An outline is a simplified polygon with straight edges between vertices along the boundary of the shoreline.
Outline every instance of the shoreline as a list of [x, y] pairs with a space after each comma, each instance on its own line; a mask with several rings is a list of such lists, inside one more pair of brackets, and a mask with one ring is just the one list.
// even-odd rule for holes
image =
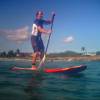
[[[100, 60], [100, 56], [69, 56], [65, 57], [46, 57], [48, 58], [45, 60], [50, 61], [52, 62], [53, 61], [70, 61], [68, 62], [73, 61], [95, 61]], [[0, 56], [0, 61], [32, 61], [31, 58], [32, 57], [22, 57], [24, 58], [20, 57], [10, 57], [12, 58], [8, 57], [3, 57], [5, 58], [1, 57]]]

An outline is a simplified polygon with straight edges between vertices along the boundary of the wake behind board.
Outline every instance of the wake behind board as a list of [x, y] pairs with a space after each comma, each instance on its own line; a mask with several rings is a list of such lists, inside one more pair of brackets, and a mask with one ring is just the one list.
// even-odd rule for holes
[[[80, 65], [78, 66], [74, 66], [62, 68], [45, 68], [43, 71], [43, 72], [48, 73], [64, 73], [71, 74], [78, 73], [83, 71], [88, 67], [85, 65]], [[37, 69], [28, 68], [14, 67], [11, 69], [15, 71], [20, 70], [25, 70], [38, 71]]]

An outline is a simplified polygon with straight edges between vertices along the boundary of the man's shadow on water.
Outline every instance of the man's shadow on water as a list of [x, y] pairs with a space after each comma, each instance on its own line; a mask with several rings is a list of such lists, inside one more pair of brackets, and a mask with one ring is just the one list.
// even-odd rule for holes
[[29, 100], [43, 100], [43, 94], [42, 89], [42, 85], [44, 78], [43, 73], [37, 72], [36, 74], [35, 72], [35, 76], [34, 74], [30, 80], [29, 80], [28, 84], [24, 90], [28, 95], [29, 96]]

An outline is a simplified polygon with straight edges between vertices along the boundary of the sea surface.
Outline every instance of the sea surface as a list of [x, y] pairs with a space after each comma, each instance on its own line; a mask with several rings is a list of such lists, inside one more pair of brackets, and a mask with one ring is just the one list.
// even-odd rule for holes
[[0, 63], [0, 100], [100, 100], [100, 61], [69, 61], [71, 62], [63, 61], [46, 62], [45, 66], [43, 66], [48, 68], [53, 67], [51, 68], [60, 67], [68, 67], [74, 65], [78, 65], [83, 64], [87, 65], [87, 69], [79, 74], [74, 75], [58, 74], [54, 74], [50, 73], [46, 74], [47, 73], [41, 72], [37, 73], [32, 71], [11, 71], [11, 69], [10, 68], [14, 66], [21, 67], [31, 67], [31, 62], [29, 61], [5, 61], [1, 60]]

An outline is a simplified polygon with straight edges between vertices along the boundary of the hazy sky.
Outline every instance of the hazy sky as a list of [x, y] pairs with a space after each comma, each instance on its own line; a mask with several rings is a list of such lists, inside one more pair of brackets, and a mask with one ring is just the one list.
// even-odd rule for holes
[[[34, 16], [37, 10], [41, 10], [44, 11], [44, 19], [50, 18], [51, 14], [51, 13], [53, 10], [56, 14], [53, 30], [53, 35], [52, 35], [49, 47], [48, 52], [59, 52], [69, 50], [77, 51], [80, 52], [82, 46], [86, 47], [87, 51], [99, 51], [100, 49], [100, 44], [99, 46], [100, 40], [100, 0], [0, 0], [0, 51], [6, 50], [4, 51], [13, 50], [11, 49], [16, 50], [18, 47], [21, 51], [28, 52], [32, 52], [32, 49], [30, 39], [32, 24], [34, 20]], [[63, 41], [70, 36], [71, 36], [73, 41], [69, 43]], [[49, 28], [51, 26], [49, 26], [45, 28]], [[46, 44], [46, 40], [44, 37], [45, 42]]]

